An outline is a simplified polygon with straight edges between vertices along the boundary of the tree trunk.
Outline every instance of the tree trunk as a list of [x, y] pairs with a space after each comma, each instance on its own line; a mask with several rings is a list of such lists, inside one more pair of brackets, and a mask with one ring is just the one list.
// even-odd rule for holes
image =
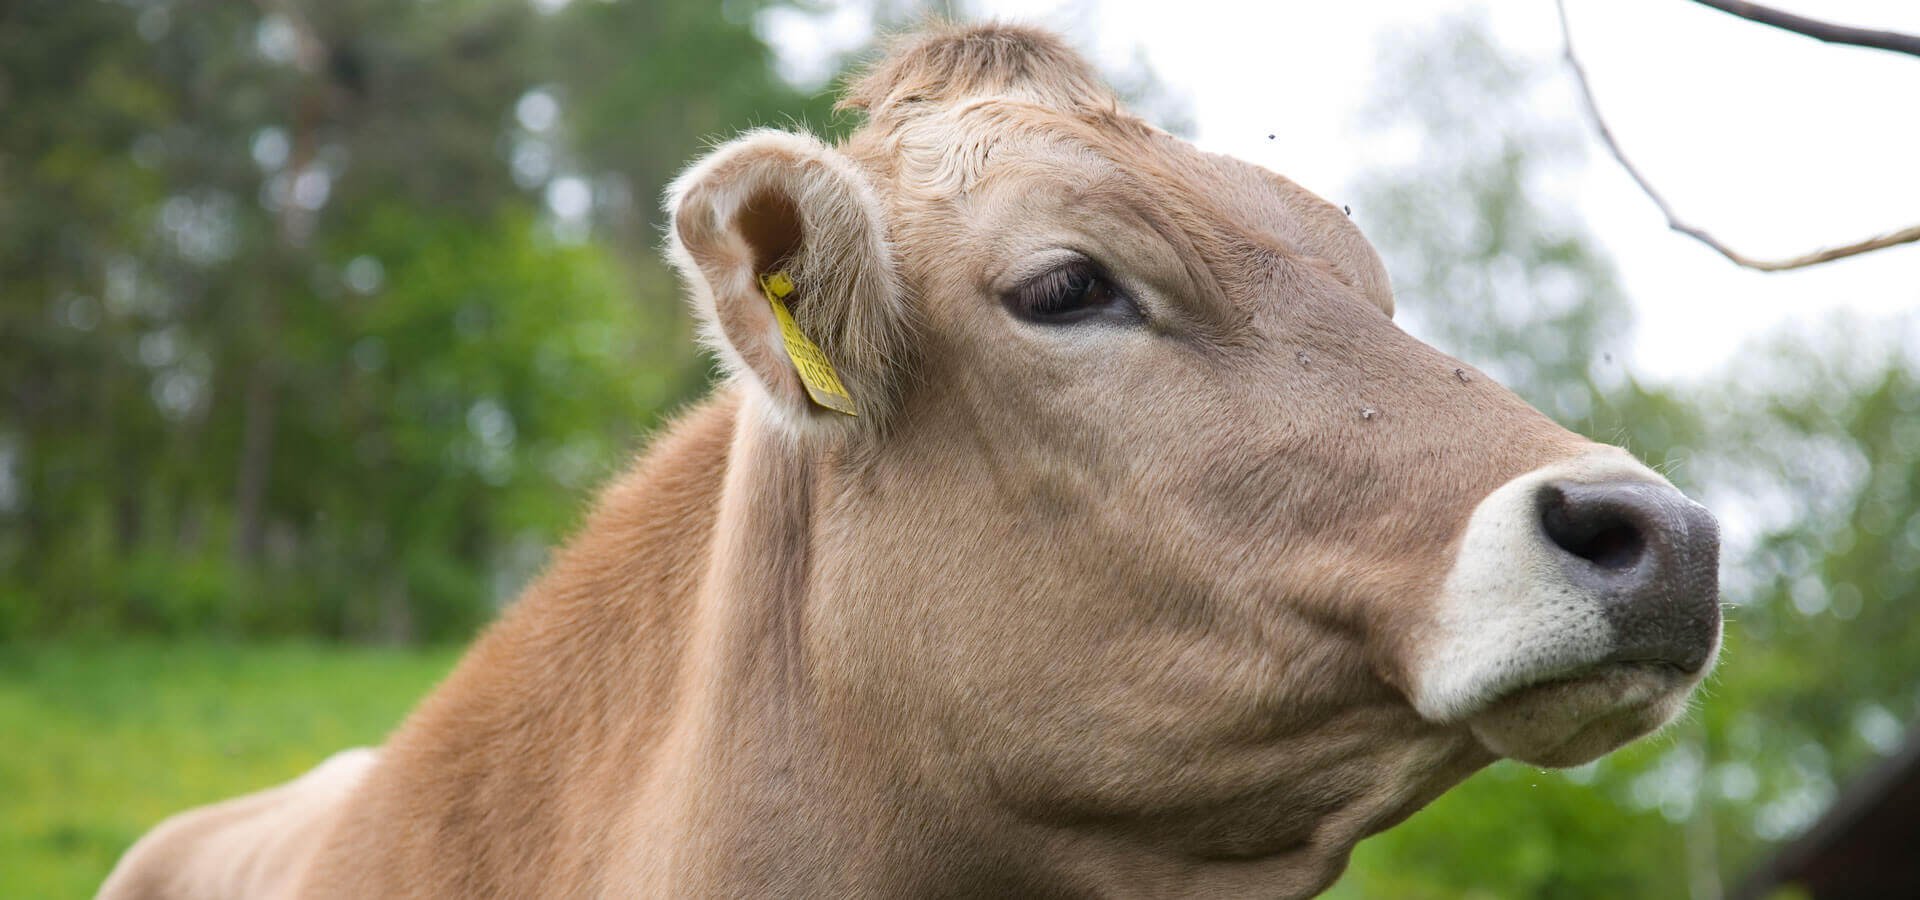
[[264, 517], [266, 487], [271, 471], [274, 426], [277, 410], [277, 395], [267, 366], [262, 363], [255, 366], [246, 389], [242, 445], [235, 490], [235, 517], [233, 539], [233, 554], [237, 561], [250, 564], [258, 560], [263, 549], [265, 536]]

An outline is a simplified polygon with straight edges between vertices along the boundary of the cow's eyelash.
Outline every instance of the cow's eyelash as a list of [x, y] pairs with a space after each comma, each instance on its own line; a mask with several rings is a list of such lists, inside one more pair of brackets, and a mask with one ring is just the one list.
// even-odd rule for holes
[[1003, 300], [1011, 313], [1024, 320], [1040, 324], [1068, 324], [1099, 318], [1125, 317], [1131, 319], [1139, 319], [1138, 309], [1123, 289], [1096, 264], [1082, 257], [1058, 265], [1021, 283], [1006, 294]]

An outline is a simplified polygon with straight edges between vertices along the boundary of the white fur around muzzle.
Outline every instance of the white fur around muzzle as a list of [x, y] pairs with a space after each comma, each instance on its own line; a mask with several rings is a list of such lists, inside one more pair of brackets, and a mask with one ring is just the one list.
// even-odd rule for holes
[[1602, 446], [1580, 457], [1538, 469], [1512, 480], [1485, 498], [1472, 513], [1454, 564], [1445, 581], [1431, 630], [1424, 636], [1413, 675], [1415, 708], [1423, 717], [1436, 722], [1460, 721], [1481, 711], [1500, 698], [1523, 688], [1578, 673], [1599, 664], [1614, 649], [1616, 636], [1596, 596], [1572, 582], [1548, 541], [1542, 540], [1535, 497], [1543, 484], [1555, 481], [1593, 483], [1637, 480], [1666, 485], [1666, 480], [1619, 449]]

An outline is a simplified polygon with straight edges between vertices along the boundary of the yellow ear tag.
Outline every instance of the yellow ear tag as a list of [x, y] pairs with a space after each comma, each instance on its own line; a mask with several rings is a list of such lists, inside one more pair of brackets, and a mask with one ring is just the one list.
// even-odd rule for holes
[[765, 296], [771, 306], [781, 332], [786, 350], [811, 399], [820, 406], [851, 416], [858, 416], [852, 399], [840, 381], [834, 368], [821, 349], [802, 332], [784, 302], [784, 298], [792, 293], [795, 287], [787, 272], [781, 271], [760, 277], [760, 282]]

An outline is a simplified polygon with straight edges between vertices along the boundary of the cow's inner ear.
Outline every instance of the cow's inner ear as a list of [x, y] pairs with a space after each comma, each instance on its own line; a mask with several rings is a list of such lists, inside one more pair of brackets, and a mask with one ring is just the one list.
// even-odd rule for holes
[[842, 434], [881, 424], [893, 408], [904, 374], [894, 371], [908, 359], [909, 313], [896, 281], [884, 224], [884, 208], [862, 171], [848, 158], [810, 135], [758, 130], [717, 149], [678, 180], [670, 199], [669, 251], [689, 289], [705, 337], [732, 376], [765, 392], [780, 423], [804, 434]]
[[802, 243], [804, 227], [799, 212], [791, 198], [782, 192], [761, 191], [749, 198], [737, 215], [735, 225], [751, 249], [755, 278], [773, 274], [791, 265]]

